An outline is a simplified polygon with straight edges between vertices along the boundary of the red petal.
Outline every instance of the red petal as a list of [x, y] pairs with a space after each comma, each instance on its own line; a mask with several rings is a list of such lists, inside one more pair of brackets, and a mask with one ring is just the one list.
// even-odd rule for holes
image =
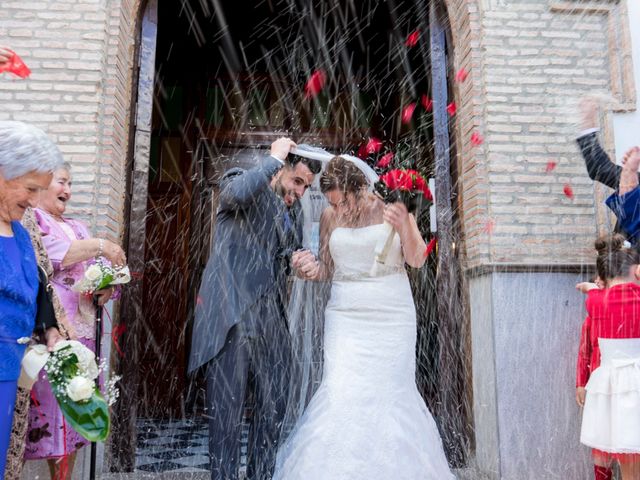
[[394, 154], [395, 153], [391, 152], [386, 154], [377, 162], [376, 167], [383, 169], [387, 167], [392, 161], [394, 157]]
[[403, 124], [407, 124], [411, 122], [411, 119], [413, 114], [416, 107], [416, 103], [411, 103], [404, 108], [402, 114], [402, 122]]
[[421, 98], [421, 103], [424, 108], [427, 112], [432, 110], [433, 102], [427, 95], [422, 95]]
[[415, 46], [417, 44], [420, 34], [420, 30], [416, 30], [411, 33], [408, 36], [405, 42], [405, 45], [410, 48]]
[[428, 257], [430, 253], [434, 250], [435, 247], [437, 242], [437, 238], [434, 236], [429, 242], [427, 245], [424, 255], [426, 257]]
[[481, 145], [484, 141], [483, 137], [479, 134], [476, 132], [475, 131], [472, 135], [470, 140], [471, 140], [472, 145], [477, 146]]
[[557, 164], [557, 162], [553, 161], [549, 161], [546, 166], [545, 171], [547, 173], [551, 172], [552, 171], [556, 168]]
[[455, 102], [451, 102], [448, 106], [447, 104], [447, 111], [451, 117], [452, 116], [455, 115], [457, 109], [456, 106]]
[[383, 145], [382, 141], [374, 137], [371, 137], [366, 144], [365, 150], [367, 154], [371, 154], [378, 153], [381, 149]]
[[467, 78], [468, 76], [468, 72], [463, 68], [461, 68], [457, 73], [455, 77], [455, 80], [460, 83], [464, 82]]
[[199, 305], [203, 305], [203, 300], [201, 296], [199, 294], [196, 299], [196, 304]]
[[494, 219], [490, 218], [486, 222], [483, 228], [484, 232], [490, 235], [492, 234], [495, 228], [496, 223]]
[[569, 184], [565, 184], [563, 188], [563, 190], [564, 194], [567, 198], [572, 199], [574, 198], [574, 194], [572, 188]]
[[12, 54], [8, 62], [0, 66], [0, 73], [6, 71], [15, 75], [21, 78], [26, 78], [30, 75], [31, 71], [22, 60], [14, 51], [7, 50]]
[[326, 73], [322, 70], [315, 70], [312, 74], [306, 84], [305, 89], [305, 97], [310, 98], [317, 96], [323, 88], [325, 84], [326, 80]]

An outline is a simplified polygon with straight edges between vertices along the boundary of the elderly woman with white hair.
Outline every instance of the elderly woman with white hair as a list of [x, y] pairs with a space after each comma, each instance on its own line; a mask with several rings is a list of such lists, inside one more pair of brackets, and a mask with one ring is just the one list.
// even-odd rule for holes
[[[77, 336], [77, 340], [91, 350], [96, 351], [95, 325], [96, 311], [92, 296], [99, 305], [104, 305], [115, 293], [113, 287], [93, 292], [93, 296], [84, 295], [74, 290], [73, 286], [83, 278], [86, 270], [98, 257], [102, 257], [113, 265], [126, 265], [126, 255], [119, 245], [106, 239], [92, 237], [88, 225], [77, 219], [70, 218], [65, 214], [72, 197], [72, 178], [71, 165], [66, 163], [55, 171], [48, 189], [42, 193], [34, 213], [46, 253], [52, 264], [53, 272], [50, 278], [50, 283], [60, 300], [68, 322]], [[71, 479], [77, 451], [89, 443], [67, 423], [59, 407], [44, 370], [32, 388], [31, 395], [33, 402], [29, 412], [29, 426], [24, 455], [25, 460], [47, 459], [49, 465], [51, 478], [55, 480]]]
[[0, 473], [4, 471], [21, 362], [27, 343], [34, 331], [43, 332], [50, 350], [61, 337], [53, 318], [54, 325], [36, 325], [37, 301], [39, 279], [35, 255], [29, 235], [20, 222], [27, 208], [36, 206], [41, 191], [48, 188], [52, 175], [63, 163], [59, 150], [46, 134], [37, 128], [21, 122], [1, 121], [0, 126], [0, 310], [2, 314], [0, 318]]

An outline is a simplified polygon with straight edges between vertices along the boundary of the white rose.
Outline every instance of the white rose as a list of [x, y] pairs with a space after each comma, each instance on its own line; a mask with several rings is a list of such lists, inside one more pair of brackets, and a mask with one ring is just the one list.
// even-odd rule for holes
[[95, 264], [93, 264], [87, 268], [84, 275], [86, 279], [92, 282], [94, 282], [101, 278], [102, 274], [102, 272], [99, 266]]
[[72, 352], [76, 355], [78, 362], [79, 374], [92, 380], [96, 378], [99, 373], [95, 358], [95, 353], [78, 341], [68, 341], [72, 348]]
[[70, 399], [77, 402], [89, 400], [92, 396], [94, 392], [95, 386], [93, 382], [86, 378], [81, 376], [76, 376], [70, 380], [67, 386], [67, 394]]

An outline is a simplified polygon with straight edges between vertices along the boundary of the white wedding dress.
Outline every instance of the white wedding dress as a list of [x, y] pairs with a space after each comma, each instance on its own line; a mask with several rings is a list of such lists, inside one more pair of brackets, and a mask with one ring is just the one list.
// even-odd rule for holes
[[416, 387], [415, 372], [416, 317], [414, 304], [397, 235], [391, 253], [393, 266], [377, 272], [375, 278], [370, 275], [376, 243], [385, 237], [386, 230], [381, 224], [360, 228], [336, 228], [332, 233], [329, 244], [335, 268], [330, 299], [325, 312], [324, 365], [322, 382], [295, 428], [278, 453], [274, 480], [438, 480], [455, 479], [448, 466], [437, 427]]

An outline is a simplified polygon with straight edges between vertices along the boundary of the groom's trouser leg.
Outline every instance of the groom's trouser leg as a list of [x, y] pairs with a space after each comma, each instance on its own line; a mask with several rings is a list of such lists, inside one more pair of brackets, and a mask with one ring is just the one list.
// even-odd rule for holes
[[249, 348], [246, 338], [242, 335], [239, 327], [235, 325], [229, 333], [225, 345], [219, 354], [209, 363], [207, 373], [207, 406], [210, 417], [209, 426], [209, 449], [212, 480], [237, 480], [240, 461], [240, 449], [241, 429], [249, 360]]
[[251, 360], [255, 381], [255, 393], [256, 403], [252, 420], [251, 450], [250, 461], [248, 472], [250, 480], [270, 480], [275, 466], [276, 454], [279, 446], [283, 420], [286, 412], [289, 386], [291, 363], [291, 345], [289, 333], [285, 322], [282, 318], [276, 325], [271, 325], [268, 333], [253, 340], [251, 344]]

